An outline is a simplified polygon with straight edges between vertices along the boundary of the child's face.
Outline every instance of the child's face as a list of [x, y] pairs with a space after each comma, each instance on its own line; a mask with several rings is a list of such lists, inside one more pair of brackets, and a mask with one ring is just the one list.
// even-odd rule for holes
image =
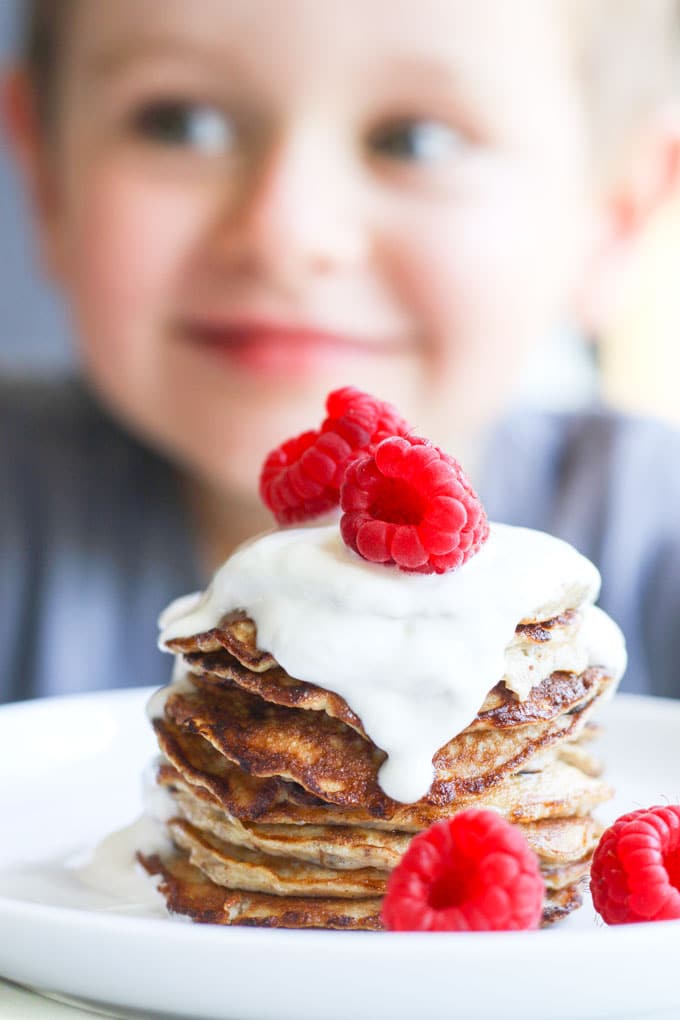
[[396, 402], [419, 430], [457, 451], [496, 414], [528, 349], [564, 317], [583, 255], [586, 225], [584, 126], [557, 4], [543, 0], [321, 0], [165, 0], [161, 2], [78, 0], [68, 51], [46, 229], [52, 264], [70, 299], [90, 375], [105, 398], [122, 418], [222, 490], [251, 488], [266, 449], [320, 420], [323, 397], [334, 386], [352, 383]]

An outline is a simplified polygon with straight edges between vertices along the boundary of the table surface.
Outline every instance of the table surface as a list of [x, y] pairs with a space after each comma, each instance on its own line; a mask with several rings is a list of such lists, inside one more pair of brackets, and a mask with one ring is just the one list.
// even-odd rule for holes
[[0, 1020], [83, 1020], [89, 1018], [100, 1020], [101, 1015], [88, 1010], [64, 1005], [48, 999], [12, 983], [8, 983], [0, 979]]

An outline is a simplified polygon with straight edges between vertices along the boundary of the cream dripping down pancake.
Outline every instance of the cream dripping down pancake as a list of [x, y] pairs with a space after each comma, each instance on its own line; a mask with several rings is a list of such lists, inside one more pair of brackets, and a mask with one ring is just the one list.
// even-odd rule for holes
[[[344, 545], [336, 526], [288, 529], [270, 533], [243, 545], [217, 573], [206, 592], [175, 601], [161, 616], [160, 646], [181, 653], [188, 646], [199, 652], [224, 619], [239, 611], [255, 625], [257, 647], [290, 677], [339, 696], [360, 721], [365, 735], [386, 754], [378, 779], [381, 790], [393, 800], [411, 804], [426, 795], [434, 779], [433, 758], [440, 748], [471, 724], [490, 690], [500, 681], [522, 701], [536, 684], [557, 671], [581, 672], [599, 666], [616, 682], [625, 668], [625, 647], [618, 627], [594, 604], [601, 583], [596, 568], [568, 544], [544, 533], [494, 523], [487, 542], [461, 569], [446, 574], [408, 574], [364, 561]], [[568, 641], [538, 643], [531, 656], [516, 627], [552, 620], [569, 611], [577, 613]]]

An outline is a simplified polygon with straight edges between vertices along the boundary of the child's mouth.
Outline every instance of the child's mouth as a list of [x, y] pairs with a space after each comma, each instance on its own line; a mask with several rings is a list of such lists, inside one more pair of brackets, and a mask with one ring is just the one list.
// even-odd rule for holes
[[216, 324], [191, 323], [183, 332], [184, 337], [200, 349], [254, 374], [271, 375], [278, 373], [312, 374], [326, 370], [341, 360], [369, 357], [379, 357], [403, 351], [405, 344], [393, 340], [361, 338], [345, 334], [311, 328], [243, 321], [234, 323]]

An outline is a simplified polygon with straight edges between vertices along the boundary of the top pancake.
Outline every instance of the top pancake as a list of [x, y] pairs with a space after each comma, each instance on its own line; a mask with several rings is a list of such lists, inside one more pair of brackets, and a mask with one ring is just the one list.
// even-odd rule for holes
[[[182, 654], [203, 652], [208, 653], [225, 649], [246, 667], [259, 673], [277, 665], [273, 656], [257, 647], [257, 631], [255, 623], [244, 610], [236, 610], [225, 615], [217, 627], [191, 636], [167, 640], [165, 647], [173, 653]], [[578, 611], [566, 607], [562, 612], [547, 619], [526, 619], [519, 621], [516, 630], [516, 638], [539, 645], [555, 639], [578, 621]]]
[[[258, 648], [256, 625], [244, 612], [235, 612], [224, 618], [219, 627], [201, 634], [168, 642], [168, 649], [183, 654], [185, 665], [192, 674], [203, 677], [206, 684], [220, 686], [225, 679], [267, 700], [282, 705], [321, 711], [341, 720], [366, 737], [366, 733], [361, 721], [344, 699], [336, 693], [288, 675], [268, 652]], [[571, 669], [575, 667], [573, 651], [568, 650], [575, 640], [580, 622], [580, 613], [566, 610], [563, 614], [546, 621], [528, 621], [518, 624], [514, 638], [506, 652], [506, 668], [511, 682], [515, 673], [525, 687], [529, 685], [528, 676], [532, 687], [557, 669]], [[489, 688], [504, 678], [489, 678]], [[579, 672], [585, 664], [578, 663]]]
[[268, 653], [257, 648], [255, 624], [244, 611], [238, 610], [223, 616], [219, 626], [208, 631], [185, 638], [176, 638], [167, 642], [167, 650], [176, 653], [216, 652], [225, 649], [247, 668], [256, 672], [262, 672], [277, 665], [273, 657]]
[[[292, 677], [281, 668], [270, 655], [257, 648], [255, 624], [242, 614], [232, 614], [220, 629], [170, 643], [178, 651], [184, 649], [184, 663], [203, 688], [225, 688], [234, 684], [265, 700], [279, 705], [323, 712], [342, 721], [363, 736], [367, 735], [360, 719], [343, 698], [336, 693]], [[506, 654], [506, 666], [514, 673], [531, 674], [531, 687], [536, 688], [542, 679], [555, 671], [548, 668], [559, 656], [560, 649], [568, 646], [580, 621], [579, 613], [571, 611], [547, 621], [518, 624], [515, 637]], [[518, 701], [500, 681], [485, 701], [483, 711], [499, 710], [509, 719], [507, 708]], [[545, 718], [546, 708], [540, 709], [536, 696], [521, 702], [528, 707], [521, 720]], [[542, 652], [550, 644], [550, 654], [547, 658]], [[513, 718], [520, 719], [519, 714], [513, 710]], [[198, 651], [189, 648], [211, 649]]]

